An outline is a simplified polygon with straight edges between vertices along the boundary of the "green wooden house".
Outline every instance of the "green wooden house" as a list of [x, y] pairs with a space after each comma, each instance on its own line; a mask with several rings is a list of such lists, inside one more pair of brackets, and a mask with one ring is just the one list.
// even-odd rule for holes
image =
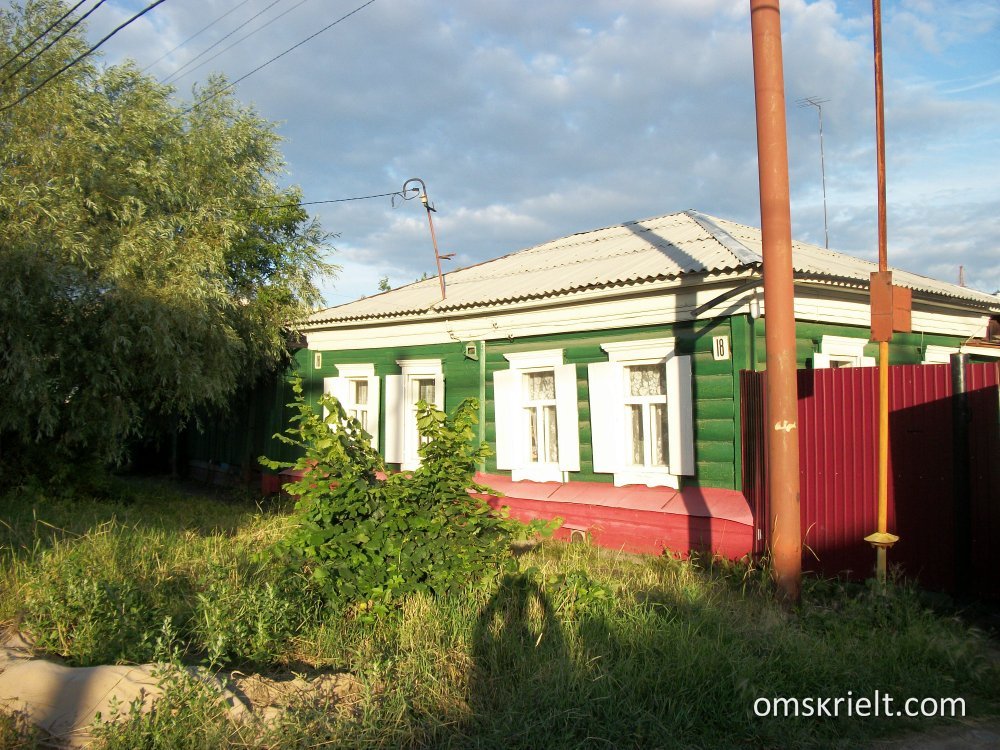
[[[414, 421], [415, 405], [421, 398], [449, 410], [469, 396], [480, 400], [480, 437], [495, 449], [480, 478], [506, 495], [501, 502], [522, 517], [561, 516], [565, 534], [586, 533], [597, 543], [645, 552], [706, 546], [735, 558], [749, 549], [752, 519], [740, 487], [739, 371], [765, 368], [764, 333], [767, 317], [762, 294], [761, 231], [690, 210], [568, 236], [447, 274], [443, 299], [437, 277], [315, 313], [302, 326], [308, 344], [295, 361], [311, 399], [330, 392], [364, 423], [390, 467], [403, 470], [417, 466], [419, 442]], [[808, 244], [794, 243], [795, 307], [799, 367], [862, 367], [876, 364], [877, 346], [869, 343], [868, 279], [875, 264]], [[891, 363], [934, 362], [963, 347], [983, 357], [1000, 356], [1000, 346], [987, 339], [987, 328], [1000, 314], [1000, 297], [896, 270], [893, 282], [913, 290], [913, 333], [896, 335], [890, 346]], [[283, 416], [278, 412], [267, 426], [276, 431]]]

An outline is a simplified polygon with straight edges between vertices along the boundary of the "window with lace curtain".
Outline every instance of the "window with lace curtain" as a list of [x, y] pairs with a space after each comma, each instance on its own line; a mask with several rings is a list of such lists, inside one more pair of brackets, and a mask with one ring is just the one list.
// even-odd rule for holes
[[495, 448], [497, 468], [509, 470], [514, 481], [568, 482], [569, 472], [580, 471], [578, 404], [578, 386], [576, 365], [564, 363], [562, 349], [504, 353], [510, 368], [497, 371], [493, 374], [494, 421], [496, 432]]
[[523, 383], [524, 410], [527, 430], [530, 463], [558, 463], [558, 444], [555, 378], [553, 369], [524, 373], [522, 377]]
[[595, 472], [613, 474], [615, 485], [679, 486], [681, 475], [693, 475], [695, 471], [692, 408], [691, 356], [678, 354], [674, 338], [651, 339], [604, 343], [601, 347], [608, 355], [608, 362], [595, 362], [588, 365], [593, 466]]
[[624, 397], [625, 421], [628, 426], [627, 437], [629, 444], [627, 453], [631, 465], [643, 467], [665, 467], [667, 463], [667, 413], [665, 368], [659, 364], [641, 364], [624, 367], [624, 383], [626, 392]]

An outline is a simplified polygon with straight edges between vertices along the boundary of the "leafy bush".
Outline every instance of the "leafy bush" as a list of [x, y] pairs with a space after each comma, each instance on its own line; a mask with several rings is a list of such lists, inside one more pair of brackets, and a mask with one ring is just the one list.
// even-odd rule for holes
[[474, 446], [478, 404], [473, 398], [461, 403], [452, 417], [420, 401], [416, 416], [421, 442], [421, 466], [412, 472], [385, 475], [385, 465], [358, 421], [348, 416], [336, 398], [326, 395], [319, 400], [328, 416], [322, 418], [303, 400], [301, 382], [293, 382], [298, 412], [282, 441], [302, 448], [305, 454], [293, 464], [260, 459], [271, 468], [295, 467], [305, 472], [302, 478], [286, 487], [297, 499], [298, 526], [277, 550], [298, 564], [303, 563], [331, 602], [357, 605], [358, 612], [383, 612], [394, 598], [413, 592], [442, 592], [492, 581], [500, 570], [516, 566], [508, 551], [517, 524], [491, 511], [487, 503], [470, 495], [468, 489], [489, 490], [473, 482], [475, 465], [490, 454], [487, 445]]

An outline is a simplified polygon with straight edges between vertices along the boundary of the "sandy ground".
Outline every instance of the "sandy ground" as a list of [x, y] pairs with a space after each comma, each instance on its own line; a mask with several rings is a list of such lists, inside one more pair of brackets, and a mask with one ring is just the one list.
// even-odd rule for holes
[[[98, 713], [104, 720], [125, 713], [133, 703], [144, 712], [150, 711], [163, 691], [159, 683], [166, 665], [153, 664], [68, 667], [53, 660], [36, 658], [30, 646], [19, 633], [13, 633], [0, 641], [0, 710], [20, 715], [49, 735], [56, 744], [69, 748], [86, 747], [93, 739], [90, 729]], [[272, 722], [288, 707], [316, 701], [349, 705], [357, 700], [359, 686], [352, 676], [342, 673], [324, 674], [311, 678], [292, 675], [286, 679], [274, 679], [263, 675], [234, 672], [228, 675], [216, 675], [197, 668], [189, 668], [192, 676], [205, 681], [215, 688], [234, 723]]]

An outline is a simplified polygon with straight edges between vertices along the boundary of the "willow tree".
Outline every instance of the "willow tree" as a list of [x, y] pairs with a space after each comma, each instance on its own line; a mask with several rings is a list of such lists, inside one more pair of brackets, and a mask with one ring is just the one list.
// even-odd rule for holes
[[[182, 424], [203, 408], [223, 405], [240, 388], [279, 366], [286, 358], [286, 327], [321, 299], [315, 282], [335, 269], [324, 261], [323, 232], [301, 207], [299, 190], [277, 186], [283, 167], [274, 126], [225, 92], [225, 81], [216, 78], [194, 95], [195, 106], [176, 101], [173, 90], [139, 73], [132, 63], [99, 69], [88, 57], [17, 104], [13, 103], [86, 48], [82, 35], [72, 32], [13, 76], [24, 55], [0, 71], [0, 463], [35, 446], [48, 453], [120, 459], [129, 441], [160, 425]], [[0, 14], [0, 59], [7, 60], [65, 10], [60, 2], [36, 0]]]

